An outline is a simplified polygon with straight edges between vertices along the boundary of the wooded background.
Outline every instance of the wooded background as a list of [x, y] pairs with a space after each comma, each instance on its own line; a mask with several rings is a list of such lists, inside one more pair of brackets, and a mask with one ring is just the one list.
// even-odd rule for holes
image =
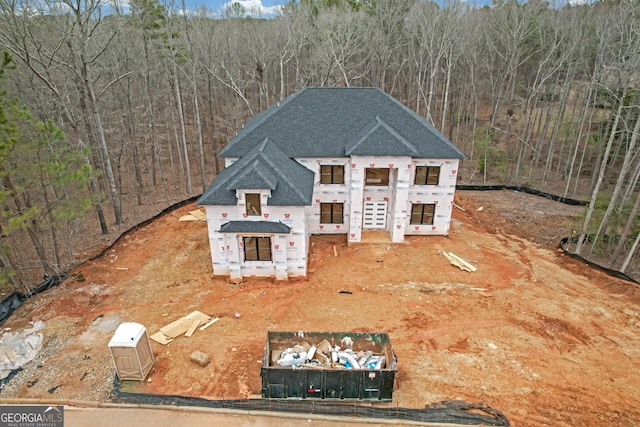
[[480, 9], [460, 0], [443, 5], [421, 0], [303, 0], [286, 4], [279, 16], [262, 19], [249, 16], [239, 3], [228, 9], [223, 18], [213, 17], [205, 7], [184, 14], [184, 5], [153, 0], [133, 0], [124, 8], [93, 0], [0, 0], [0, 50], [8, 51], [0, 73], [0, 201], [3, 208], [0, 265], [6, 289], [24, 289], [89, 257], [113, 236], [178, 201], [202, 192], [223, 165], [214, 156], [249, 118], [297, 90], [310, 86], [377, 86], [430, 121], [466, 154], [458, 183], [523, 185], [561, 195], [590, 201], [583, 224], [576, 224], [574, 251], [632, 275], [640, 270], [634, 256], [640, 237], [640, 225], [636, 218], [640, 205], [638, 136], [640, 132], [640, 3], [634, 0], [604, 1], [574, 6], [540, 1], [497, 1]]

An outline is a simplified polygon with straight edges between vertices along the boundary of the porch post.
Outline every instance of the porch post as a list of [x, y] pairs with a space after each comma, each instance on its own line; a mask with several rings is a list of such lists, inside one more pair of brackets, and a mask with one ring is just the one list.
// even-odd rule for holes
[[349, 196], [349, 220], [348, 243], [356, 243], [361, 241], [361, 237], [363, 216], [363, 198], [364, 178], [365, 168], [363, 163], [356, 161], [356, 157], [352, 157], [349, 165], [351, 174]]

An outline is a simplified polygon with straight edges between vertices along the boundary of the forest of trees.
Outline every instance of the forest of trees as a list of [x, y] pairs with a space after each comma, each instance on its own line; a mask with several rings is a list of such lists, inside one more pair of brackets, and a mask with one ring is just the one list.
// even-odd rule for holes
[[377, 86], [429, 120], [466, 154], [459, 183], [522, 185], [589, 201], [583, 225], [576, 225], [574, 251], [632, 275], [640, 270], [636, 254], [639, 241], [640, 175], [640, 3], [636, 0], [608, 0], [578, 5], [554, 4], [538, 0], [499, 0], [480, 8], [455, 0], [445, 5], [423, 0], [302, 0], [286, 4], [277, 16], [262, 19], [248, 16], [238, 3], [220, 18], [204, 8], [185, 14], [184, 5], [153, 0], [131, 0], [125, 8], [99, 0], [0, 0], [0, 50], [6, 52], [0, 75], [0, 122], [1, 282], [16, 289], [29, 288], [44, 275], [64, 271], [101, 243], [99, 235], [112, 235], [174, 203], [202, 192], [222, 166], [215, 155], [250, 117], [301, 88], [311, 86]]

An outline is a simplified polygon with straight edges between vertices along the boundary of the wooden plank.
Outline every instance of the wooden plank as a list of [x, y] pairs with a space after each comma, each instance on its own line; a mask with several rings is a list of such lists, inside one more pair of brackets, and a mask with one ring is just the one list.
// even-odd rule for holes
[[453, 259], [447, 252], [443, 251], [442, 253], [445, 258], [447, 258], [448, 261], [453, 264]]
[[337, 257], [338, 255], [336, 246], [334, 244], [333, 248], [334, 256]]
[[216, 318], [218, 317], [214, 318], [199, 328], [199, 330], [203, 331], [204, 330], [215, 323], [220, 320], [220, 318]]
[[192, 215], [191, 214], [187, 214], [180, 217], [178, 221], [180, 222], [189, 221], [197, 221], [198, 219]]
[[451, 264], [465, 271], [474, 272], [478, 269], [461, 258], [451, 252], [447, 253], [448, 252], [443, 251], [443, 255], [448, 259]]
[[194, 319], [190, 319], [183, 317], [159, 329], [166, 335], [171, 338], [175, 338], [180, 335], [184, 334], [188, 329], [193, 320]]
[[461, 264], [465, 266], [469, 271], [474, 272], [478, 269], [463, 259], [452, 253], [449, 253], [453, 258]]
[[160, 331], [159, 331], [149, 337], [151, 339], [163, 345], [166, 345], [170, 343], [173, 339], [168, 338]]
[[195, 311], [159, 329], [164, 333], [167, 337], [171, 338], [175, 338], [186, 333], [191, 325], [195, 320], [200, 320], [201, 324], [207, 322], [212, 318], [205, 314], [198, 311]]
[[191, 337], [195, 331], [198, 326], [199, 326], [201, 322], [199, 319], [195, 319], [185, 334], [186, 337]]
[[195, 210], [188, 213], [198, 220], [206, 220], [206, 213], [200, 210]]

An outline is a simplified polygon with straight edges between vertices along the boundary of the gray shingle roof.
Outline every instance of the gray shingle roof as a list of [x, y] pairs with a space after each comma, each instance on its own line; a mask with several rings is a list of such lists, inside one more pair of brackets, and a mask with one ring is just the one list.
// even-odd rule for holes
[[250, 119], [220, 153], [219, 157], [239, 158], [245, 155], [267, 138], [276, 145], [290, 158], [338, 158], [353, 155], [399, 155], [417, 158], [464, 159], [464, 155], [426, 120], [378, 88], [306, 88], [290, 96]]
[[348, 156], [356, 155], [363, 156], [371, 155], [376, 156], [388, 155], [389, 156], [409, 156], [414, 157], [420, 155], [415, 147], [390, 126], [383, 121], [378, 116], [371, 123], [363, 128], [352, 140], [347, 142], [345, 146], [345, 154]]
[[286, 234], [290, 233], [291, 228], [281, 222], [265, 221], [230, 221], [220, 226], [220, 233], [258, 233], [281, 234]]
[[248, 165], [243, 171], [239, 171], [226, 188], [229, 190], [244, 189], [269, 189], [273, 190], [276, 188], [277, 178], [274, 174], [270, 172], [268, 167], [263, 164], [258, 160], [254, 160], [252, 164]]
[[310, 206], [312, 200], [314, 180], [314, 173], [288, 157], [274, 144], [269, 139], [265, 139], [240, 159], [220, 172], [196, 203], [198, 205], [237, 205], [236, 189], [267, 189], [272, 190], [271, 196], [266, 204], [274, 206]]

